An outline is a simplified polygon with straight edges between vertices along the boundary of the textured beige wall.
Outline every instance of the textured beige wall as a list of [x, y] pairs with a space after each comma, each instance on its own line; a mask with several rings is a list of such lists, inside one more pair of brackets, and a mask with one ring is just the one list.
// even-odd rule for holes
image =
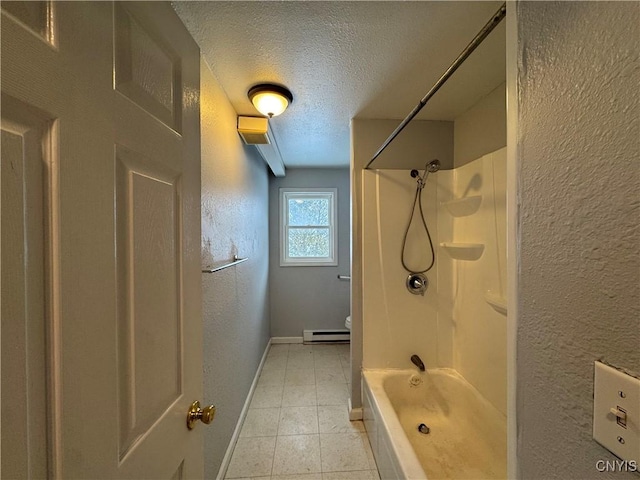
[[232, 435], [269, 337], [268, 291], [268, 175], [266, 166], [254, 148], [243, 145], [236, 131], [236, 113], [206, 64], [201, 61], [202, 234], [202, 266], [223, 264], [236, 255], [249, 258], [248, 262], [211, 274], [203, 274], [204, 368], [204, 402], [217, 404], [217, 412], [215, 422], [205, 430], [205, 478], [215, 478]]
[[[375, 161], [370, 168], [375, 169], [423, 169], [426, 163], [434, 159], [440, 159], [443, 168], [448, 169], [453, 168], [453, 149], [454, 123], [449, 121], [430, 121], [413, 119]], [[369, 161], [383, 143], [401, 122], [400, 120], [383, 120], [353, 119], [352, 124], [352, 144], [353, 160], [358, 168], [362, 169]]]
[[506, 84], [503, 83], [487, 95], [481, 99], [471, 108], [454, 120], [454, 163], [456, 168], [503, 147], [506, 145]]
[[520, 195], [520, 254], [517, 370], [518, 456], [521, 479], [639, 478], [633, 473], [599, 473], [594, 466], [599, 459], [614, 460], [612, 455], [592, 439], [593, 361], [599, 359], [640, 373], [640, 286], [639, 235], [640, 81], [640, 2], [521, 2], [517, 4], [519, 84], [518, 152]]

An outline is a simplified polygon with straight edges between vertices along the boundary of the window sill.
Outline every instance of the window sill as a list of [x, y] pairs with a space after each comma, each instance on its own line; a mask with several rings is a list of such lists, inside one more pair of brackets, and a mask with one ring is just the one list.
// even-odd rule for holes
[[311, 261], [289, 262], [286, 262], [280, 261], [280, 267], [334, 267], [338, 266], [337, 261], [326, 261], [322, 262], [318, 261], [315, 262]]

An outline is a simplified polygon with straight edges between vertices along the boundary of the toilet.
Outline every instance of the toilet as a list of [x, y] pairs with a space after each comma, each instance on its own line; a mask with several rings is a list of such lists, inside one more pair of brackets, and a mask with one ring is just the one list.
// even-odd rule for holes
[[345, 323], [345, 327], [349, 330], [351, 330], [351, 317], [350, 315], [346, 317]]

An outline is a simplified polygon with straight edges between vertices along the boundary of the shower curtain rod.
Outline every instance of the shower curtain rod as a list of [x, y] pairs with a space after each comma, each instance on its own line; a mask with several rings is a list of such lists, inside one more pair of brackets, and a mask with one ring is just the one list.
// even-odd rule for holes
[[382, 145], [367, 164], [364, 169], [369, 169], [370, 166], [395, 138], [420, 111], [430, 99], [470, 55], [502, 20], [506, 15], [506, 3], [504, 3], [475, 37], [460, 54], [429, 91], [420, 101], [419, 103], [397, 127]]

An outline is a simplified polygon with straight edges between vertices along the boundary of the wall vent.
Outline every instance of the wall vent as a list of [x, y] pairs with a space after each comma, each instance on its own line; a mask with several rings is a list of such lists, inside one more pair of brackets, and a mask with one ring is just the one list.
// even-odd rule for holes
[[252, 117], [238, 116], [238, 121], [237, 130], [244, 143], [248, 145], [266, 145], [271, 143], [268, 134], [268, 119], [263, 117]]
[[325, 343], [340, 342], [346, 342], [350, 341], [350, 331], [346, 329], [337, 329], [335, 330], [323, 329], [317, 330], [303, 330], [303, 339], [304, 343], [310, 343], [321, 342]]

